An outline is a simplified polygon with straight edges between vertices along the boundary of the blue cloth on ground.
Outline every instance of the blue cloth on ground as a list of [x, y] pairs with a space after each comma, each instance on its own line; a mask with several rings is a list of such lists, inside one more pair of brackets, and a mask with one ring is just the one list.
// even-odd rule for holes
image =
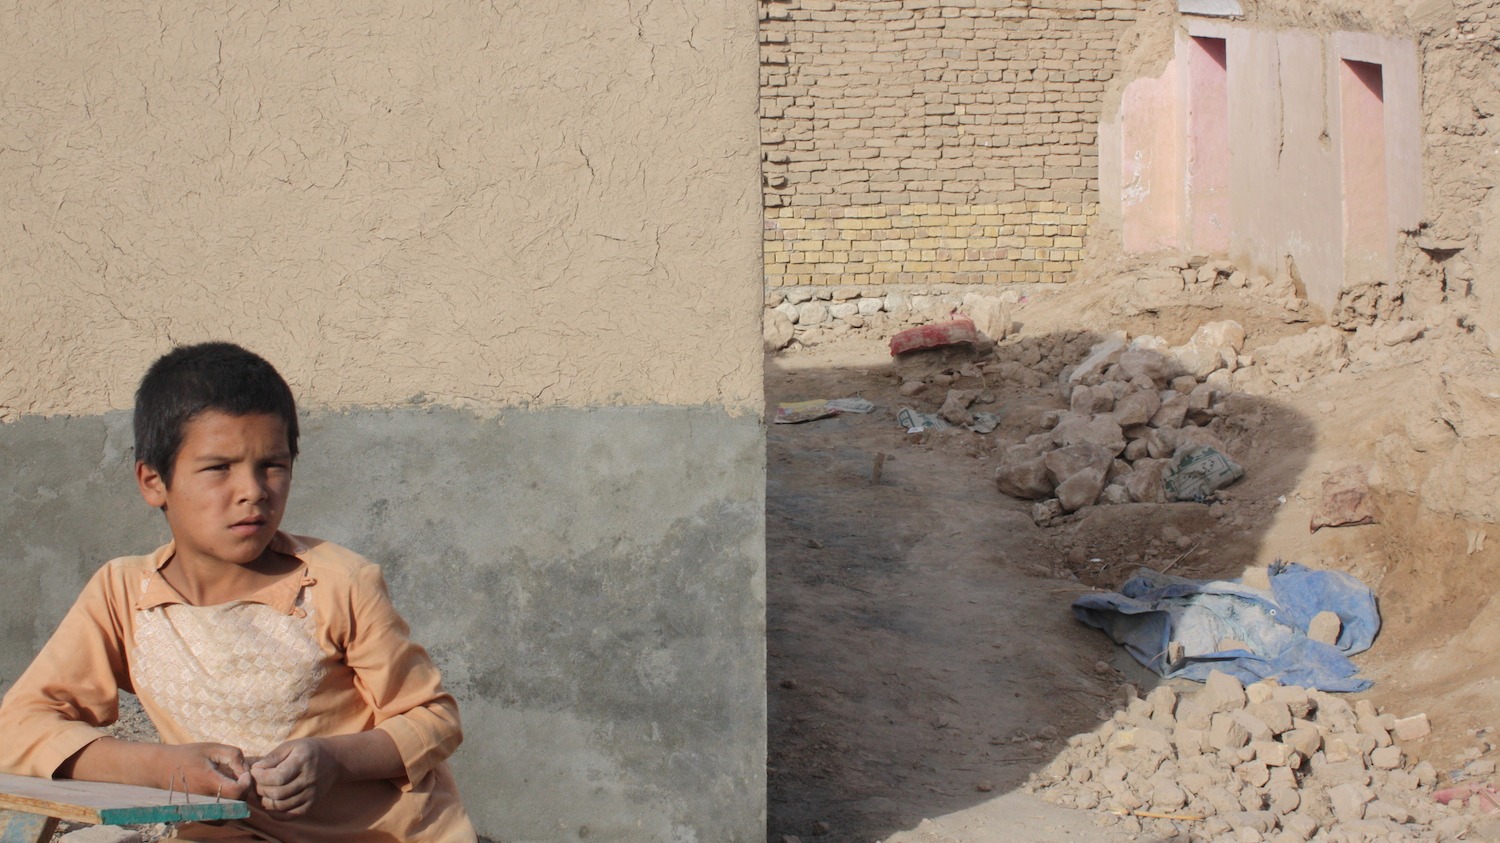
[[[1270, 592], [1250, 587], [1236, 580], [1193, 580], [1142, 568], [1117, 593], [1085, 594], [1073, 602], [1073, 611], [1080, 621], [1102, 630], [1140, 662], [1163, 676], [1204, 681], [1213, 669], [1233, 675], [1247, 684], [1270, 676], [1285, 684], [1338, 692], [1363, 691], [1372, 683], [1355, 675], [1358, 669], [1346, 655], [1369, 649], [1380, 627], [1375, 595], [1356, 578], [1340, 572], [1312, 570], [1298, 564], [1279, 562], [1269, 567]], [[1322, 610], [1337, 613], [1343, 625], [1336, 647], [1314, 641], [1305, 635], [1310, 620]], [[1167, 663], [1170, 643], [1182, 643], [1184, 656], [1176, 665]], [[1228, 638], [1246, 645], [1242, 648], [1220, 650], [1220, 643]]]

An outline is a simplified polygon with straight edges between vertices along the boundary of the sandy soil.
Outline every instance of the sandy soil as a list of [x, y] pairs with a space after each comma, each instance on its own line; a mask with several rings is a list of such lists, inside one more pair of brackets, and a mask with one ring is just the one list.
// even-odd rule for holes
[[[1211, 506], [1193, 503], [1093, 506], [1039, 528], [1028, 515], [1030, 503], [1000, 495], [991, 480], [1004, 447], [1037, 430], [1042, 412], [1067, 407], [1053, 370], [1041, 386], [962, 376], [911, 398], [897, 392], [903, 379], [957, 372], [962, 358], [892, 361], [883, 338], [904, 324], [794, 347], [766, 359], [767, 407], [784, 401], [861, 396], [878, 405], [874, 413], [770, 427], [768, 470], [769, 841], [958, 841], [1172, 839], [1157, 828], [1102, 826], [1098, 814], [1059, 810], [1021, 791], [1025, 778], [1052, 759], [1067, 736], [1092, 729], [1117, 709], [1123, 682], [1148, 690], [1157, 680], [1097, 632], [1072, 620], [1068, 602], [1087, 588], [1114, 589], [1140, 565], [1197, 577], [1235, 576], [1279, 558], [1352, 572], [1377, 589], [1385, 625], [1374, 649], [1356, 659], [1377, 684], [1367, 695], [1386, 711], [1430, 714], [1436, 729], [1415, 751], [1445, 771], [1460, 765], [1460, 753], [1490, 753], [1488, 728], [1500, 712], [1488, 589], [1474, 587], [1497, 568], [1494, 547], [1473, 549], [1484, 513], [1466, 519], [1429, 506], [1440, 448], [1422, 441], [1424, 426], [1441, 422], [1448, 395], [1435, 375], [1469, 360], [1464, 331], [1429, 313], [1422, 340], [1391, 347], [1351, 331], [1348, 361], [1282, 387], [1262, 380], [1216, 428], [1248, 474]], [[1116, 284], [1088, 292], [1033, 289], [1013, 311], [1020, 331], [996, 346], [995, 358], [1033, 361], [1037, 346], [1077, 361], [1108, 330], [1155, 334], [1180, 344], [1204, 321], [1234, 318], [1247, 328], [1247, 353], [1307, 330], [1318, 317], [1232, 290], [1144, 303]], [[901, 405], [934, 412], [948, 385], [991, 392], [1002, 426], [988, 436], [961, 431], [911, 438], [894, 420]], [[1378, 524], [1308, 531], [1323, 477], [1349, 463], [1368, 467], [1379, 506]]]

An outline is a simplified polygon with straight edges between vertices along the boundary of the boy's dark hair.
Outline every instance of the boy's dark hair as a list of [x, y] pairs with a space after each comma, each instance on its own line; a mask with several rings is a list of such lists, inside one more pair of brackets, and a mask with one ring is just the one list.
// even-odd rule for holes
[[150, 367], [136, 391], [133, 422], [136, 458], [161, 475], [165, 484], [170, 485], [175, 458], [182, 445], [185, 425], [197, 415], [212, 410], [235, 416], [268, 414], [280, 417], [285, 423], [289, 448], [293, 459], [298, 455], [298, 424], [294, 397], [288, 385], [271, 364], [259, 356], [233, 343], [210, 342], [177, 348], [159, 358]]

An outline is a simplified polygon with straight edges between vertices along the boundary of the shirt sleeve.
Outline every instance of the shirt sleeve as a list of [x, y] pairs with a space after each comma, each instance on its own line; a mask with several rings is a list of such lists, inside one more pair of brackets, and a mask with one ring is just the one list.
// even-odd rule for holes
[[463, 739], [456, 700], [442, 687], [440, 674], [425, 649], [411, 640], [409, 627], [391, 602], [383, 575], [378, 565], [367, 564], [354, 571], [350, 594], [351, 621], [345, 651], [346, 662], [355, 673], [356, 686], [375, 711], [375, 727], [386, 732], [394, 741], [406, 769], [406, 781], [398, 784], [408, 790], [452, 754]]
[[64, 761], [105, 734], [98, 727], [113, 723], [117, 719], [120, 688], [129, 686], [122, 625], [119, 614], [123, 593], [111, 585], [111, 564], [96, 572], [45, 645], [0, 702], [0, 771], [50, 778]]

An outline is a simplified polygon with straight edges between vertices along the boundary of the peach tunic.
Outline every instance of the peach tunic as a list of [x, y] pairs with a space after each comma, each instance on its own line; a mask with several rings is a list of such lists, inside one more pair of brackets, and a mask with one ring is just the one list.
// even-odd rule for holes
[[330, 541], [277, 533], [271, 548], [302, 560], [304, 568], [246, 598], [214, 606], [190, 606], [160, 574], [175, 547], [170, 543], [150, 555], [113, 559], [95, 574], [49, 641], [0, 704], [0, 770], [50, 778], [61, 763], [103, 734], [97, 729], [116, 720], [119, 689], [135, 692], [166, 744], [214, 741], [240, 747], [249, 759], [263, 755], [285, 740], [356, 733], [377, 727], [391, 736], [406, 767], [403, 780], [342, 783], [301, 819], [280, 823], [252, 806], [251, 818], [217, 827], [186, 825], [177, 831], [180, 840], [391, 841], [475, 841], [475, 835], [445, 760], [462, 741], [457, 707], [425, 650], [408, 638], [408, 627], [392, 605], [379, 567]]

